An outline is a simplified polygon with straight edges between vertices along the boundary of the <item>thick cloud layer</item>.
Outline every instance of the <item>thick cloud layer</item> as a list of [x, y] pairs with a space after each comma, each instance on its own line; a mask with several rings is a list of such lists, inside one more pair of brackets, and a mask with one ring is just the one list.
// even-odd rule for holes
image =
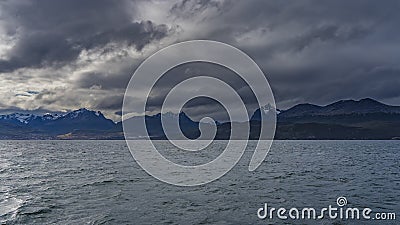
[[[66, 111], [82, 107], [101, 110], [114, 119], [120, 118], [114, 113], [120, 111], [124, 90], [130, 77], [138, 64], [153, 52], [170, 44], [185, 40], [198, 39], [209, 39], [222, 41], [240, 48], [251, 56], [268, 76], [279, 108], [286, 108], [298, 103], [306, 102], [325, 104], [341, 99], [372, 97], [387, 103], [400, 105], [400, 62], [400, 32], [398, 28], [400, 24], [400, 1], [275, 1], [253, 0], [249, 1], [217, 0], [149, 1], [49, 1], [0, 1], [0, 92], [3, 96], [0, 106], [2, 111], [18, 110], [55, 111]], [[214, 109], [199, 105], [198, 112], [204, 113], [205, 108]], [[192, 103], [190, 110], [196, 111]], [[185, 77], [184, 73], [175, 75]]]

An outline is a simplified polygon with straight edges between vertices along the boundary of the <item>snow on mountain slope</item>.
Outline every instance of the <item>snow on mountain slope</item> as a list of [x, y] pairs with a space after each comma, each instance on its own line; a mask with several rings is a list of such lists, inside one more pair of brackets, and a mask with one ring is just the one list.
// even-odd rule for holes
[[93, 111], [83, 108], [64, 114], [54, 113], [46, 113], [42, 115], [37, 115], [26, 113], [15, 113], [4, 115], [0, 115], [0, 121], [16, 122], [19, 123], [24, 124], [28, 124], [34, 121], [38, 122], [39, 121], [52, 121], [64, 118], [74, 119], [79, 117], [81, 116], [85, 116], [89, 117], [91, 116], [96, 117], [100, 117], [105, 119], [103, 115], [100, 111]]

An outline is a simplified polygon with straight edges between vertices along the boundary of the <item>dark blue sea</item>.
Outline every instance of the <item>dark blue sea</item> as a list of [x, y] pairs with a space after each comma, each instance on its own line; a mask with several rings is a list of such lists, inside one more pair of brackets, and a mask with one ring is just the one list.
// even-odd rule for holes
[[264, 163], [254, 173], [247, 170], [252, 151], [246, 151], [240, 162], [227, 174], [214, 182], [194, 187], [179, 187], [164, 183], [147, 174], [133, 159], [124, 141], [0, 141], [0, 224], [337, 224], [400, 224], [399, 219], [388, 221], [327, 219], [317, 220], [281, 220], [276, 218], [262, 220], [257, 217], [257, 210], [265, 204], [276, 207], [313, 207], [318, 209], [336, 204], [336, 199], [340, 196], [345, 196], [350, 207], [369, 207], [375, 212], [395, 212], [398, 218], [400, 213], [400, 141], [275, 141]]

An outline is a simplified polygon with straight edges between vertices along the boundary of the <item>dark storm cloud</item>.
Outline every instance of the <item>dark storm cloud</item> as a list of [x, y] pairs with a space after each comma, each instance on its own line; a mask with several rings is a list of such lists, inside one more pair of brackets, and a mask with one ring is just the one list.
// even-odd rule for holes
[[70, 43], [66, 41], [64, 36], [55, 34], [42, 34], [37, 33], [35, 34], [28, 34], [23, 36], [18, 42], [8, 55], [9, 59], [7, 60], [0, 60], [0, 72], [7, 72], [12, 71], [19, 68], [30, 67], [37, 67], [44, 66], [49, 64], [69, 62], [75, 60], [81, 51]]
[[[242, 88], [248, 85], [241, 77], [231, 70], [225, 67], [216, 64], [203, 62], [192, 62], [190, 63], [186, 63], [176, 67], [166, 72], [156, 83], [153, 87], [148, 100], [147, 105], [150, 111], [156, 110], [160, 108], [166, 96], [172, 88], [181, 82], [194, 77], [203, 76], [210, 76], [221, 80], [225, 82], [238, 92], [244, 98], [246, 103], [250, 103], [255, 102], [255, 98], [250, 89], [241, 92], [241, 88]], [[186, 106], [192, 108], [199, 105], [211, 106], [215, 102], [211, 102], [206, 99], [199, 99]], [[193, 86], [189, 86], [187, 91], [190, 92], [194, 89], [198, 89], [200, 87]], [[212, 84], [203, 84], [208, 86], [212, 86]]]
[[117, 95], [109, 96], [102, 96], [105, 98], [100, 99], [96, 104], [94, 107], [97, 109], [102, 110], [106, 109], [107, 110], [116, 110], [121, 109], [122, 104], [123, 100], [123, 95], [121, 94]]
[[[301, 51], [311, 45], [315, 42], [322, 42], [345, 43], [355, 39], [360, 39], [368, 35], [368, 29], [364, 27], [360, 26], [356, 26], [347, 28], [343, 28], [337, 25], [322, 25], [322, 26], [310, 29], [309, 31], [295, 38], [289, 42], [292, 45], [287, 46], [288, 48], [293, 47], [295, 51]], [[284, 45], [282, 42], [282, 48]]]
[[2, 3], [3, 11], [8, 24], [8, 32], [14, 34], [19, 37], [13, 48], [8, 52], [7, 59], [0, 60], [0, 72], [5, 72], [25, 67], [40, 67], [71, 63], [76, 60], [82, 50], [87, 50], [104, 46], [109, 43], [113, 43], [124, 44], [128, 46], [133, 46], [139, 51], [153, 40], [158, 40], [166, 36], [170, 30], [165, 24], [157, 25], [150, 21], [145, 21], [133, 22], [132, 11], [128, 8], [129, 4], [125, 1], [57, 1], [50, 1], [15, 2], [11, 1]]
[[79, 77], [75, 84], [77, 88], [86, 88], [88, 89], [97, 87], [106, 90], [119, 89], [126, 88], [133, 70], [132, 66], [127, 68], [124, 68], [116, 72], [112, 72], [108, 73], [107, 71], [96, 71], [84, 73]]
[[169, 32], [169, 28], [165, 24], [157, 25], [150, 21], [141, 21], [127, 24], [119, 27], [96, 34], [80, 41], [78, 41], [78, 45], [83, 47], [87, 49], [94, 48], [99, 46], [103, 46], [109, 42], [124, 43], [129, 46], [134, 45], [136, 49], [140, 51], [144, 46], [148, 44], [153, 40], [158, 40], [166, 36]]
[[[400, 31], [396, 27], [400, 27], [400, 2], [396, 1], [379, 2], [375, 1], [289, 1], [282, 2], [274, 1], [247, 1], [235, 4], [222, 14], [219, 22], [210, 33], [214, 39], [229, 42], [240, 47], [256, 61], [267, 75], [269, 79], [279, 106], [285, 108], [297, 103], [306, 102], [325, 104], [340, 99], [372, 97], [377, 99], [396, 104], [400, 104], [391, 100], [400, 98], [400, 92], [393, 89], [399, 78], [399, 71], [395, 69], [377, 69], [381, 68], [398, 68], [400, 55]], [[231, 38], [245, 36], [246, 38]]]
[[[112, 114], [119, 111], [125, 87], [138, 64], [156, 50], [169, 44], [184, 40], [199, 39], [208, 39], [220, 41], [236, 46], [252, 57], [265, 73], [274, 92], [278, 107], [283, 109], [304, 102], [324, 104], [341, 99], [356, 99], [369, 97], [389, 103], [400, 105], [399, 79], [400, 75], [400, 1], [328, 0], [317, 1], [301, 0], [275, 1], [255, 0], [245, 1], [223, 0], [186, 0], [169, 2], [163, 1], [109, 1], [105, 0], [87, 1], [1, 1], [0, 6], [0, 42], [0, 73], [1, 86], [25, 84], [16, 93], [1, 89], [3, 94], [8, 93], [16, 98], [0, 104], [0, 108], [6, 108], [14, 104], [22, 109], [35, 103], [37, 108], [51, 106], [53, 110], [70, 109], [85, 107], [108, 111]], [[149, 103], [150, 108], [158, 108], [170, 87], [193, 74], [214, 75], [226, 80], [248, 100], [249, 104], [253, 104], [252, 96], [241, 81], [216, 68], [193, 66], [188, 70], [179, 68], [153, 90]], [[219, 106], [212, 102], [199, 99], [184, 106], [194, 115], [207, 114], [218, 117]], [[27, 90], [32, 90], [41, 92], [30, 96], [18, 95]], [[90, 55], [79, 65], [80, 57], [85, 50]], [[63, 84], [54, 88], [51, 83]], [[10, 37], [3, 40], [1, 34]], [[147, 53], [145, 46], [152, 47]], [[2, 46], [11, 46], [6, 51]], [[137, 52], [132, 56], [132, 49]]]
[[175, 4], [174, 4], [170, 10], [171, 15], [186, 18], [193, 16], [193, 14], [197, 14], [201, 13], [210, 8], [214, 8], [218, 10], [219, 12], [223, 10], [223, 8], [224, 4], [220, 1], [214, 0], [184, 0]]
[[[203, 38], [221, 41], [231, 44], [240, 48], [250, 55], [267, 75], [273, 90], [279, 107], [286, 108], [298, 103], [306, 102], [325, 104], [341, 99], [361, 98], [370, 97], [393, 104], [400, 104], [400, 93], [396, 88], [400, 75], [398, 70], [400, 54], [400, 21], [400, 2], [396, 1], [379, 2], [375, 1], [265, 1], [261, 0], [243, 1], [217, 1], [183, 0], [171, 7], [169, 13], [179, 21], [186, 23], [191, 20], [202, 30], [189, 38]], [[189, 25], [182, 29], [192, 30]]]
[[[209, 76], [220, 80], [228, 85], [237, 92], [251, 116], [254, 110], [258, 108], [256, 97], [253, 92], [244, 79], [233, 71], [223, 66], [211, 63], [201, 62], [192, 62], [180, 65], [168, 71], [156, 82], [151, 91], [146, 103], [146, 111], [152, 114], [160, 112], [161, 107], [165, 107], [164, 102], [165, 99], [172, 89], [182, 82], [187, 81], [191, 78], [202, 76]], [[201, 94], [211, 97], [200, 96], [192, 99], [184, 104], [182, 110], [189, 115], [192, 119], [199, 120], [206, 115], [214, 118], [220, 121], [225, 121], [229, 118], [225, 109], [214, 98], [218, 98], [228, 104], [227, 107], [234, 102], [227, 101], [231, 95], [230, 93], [226, 93], [226, 89], [223, 89], [219, 86], [214, 86], [214, 83], [209, 83], [203, 82], [201, 87], [195, 84], [187, 84], [179, 90], [182, 90], [189, 95], [197, 93], [203, 93]], [[170, 102], [172, 105], [182, 103], [174, 99]], [[238, 103], [235, 98], [235, 104]]]

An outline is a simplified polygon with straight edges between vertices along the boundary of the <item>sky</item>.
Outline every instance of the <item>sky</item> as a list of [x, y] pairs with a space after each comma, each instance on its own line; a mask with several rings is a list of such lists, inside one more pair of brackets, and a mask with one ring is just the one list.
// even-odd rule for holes
[[[226, 0], [181, 0], [163, 1], [153, 0], [111, 1], [103, 0], [83, 1], [79, 0], [61, 1], [45, 0], [35, 1], [1, 0], [0, 6], [0, 114], [16, 111], [45, 112], [65, 112], [84, 107], [89, 109], [102, 111], [109, 119], [119, 120], [124, 92], [129, 80], [138, 65], [151, 54], [168, 45], [188, 40], [205, 39], [224, 42], [236, 47], [248, 54], [264, 72], [273, 91], [278, 109], [286, 109], [298, 103], [328, 104], [341, 99], [358, 99], [370, 97], [388, 104], [400, 105], [400, 12], [400, 1], [352, 0], [311, 1], [303, 0], [271, 1], [259, 0], [242, 1]], [[187, 69], [176, 70], [172, 76], [182, 76]], [[200, 100], [192, 107], [199, 107], [195, 111], [202, 112], [203, 107]], [[198, 67], [206, 70], [210, 66]]]

